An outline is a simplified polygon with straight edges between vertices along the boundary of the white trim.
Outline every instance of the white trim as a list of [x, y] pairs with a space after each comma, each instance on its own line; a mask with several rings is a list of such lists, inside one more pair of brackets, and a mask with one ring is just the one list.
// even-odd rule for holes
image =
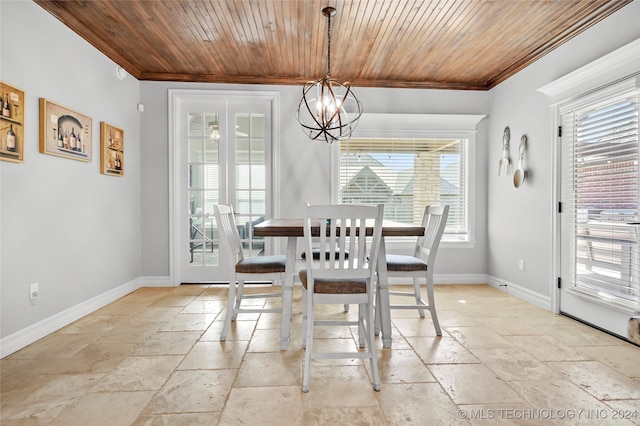
[[571, 98], [594, 89], [633, 75], [640, 72], [640, 39], [636, 39], [612, 52], [553, 81], [537, 90], [550, 97], [552, 103]]
[[0, 359], [23, 348], [32, 343], [62, 328], [132, 292], [141, 287], [141, 279], [137, 278], [129, 282], [94, 297], [62, 311], [29, 326], [15, 332], [5, 337], [0, 340]]
[[434, 285], [443, 284], [487, 284], [487, 280], [488, 276], [485, 274], [434, 274]]
[[472, 131], [476, 131], [477, 126], [487, 115], [447, 114], [404, 114], [382, 113], [363, 113], [354, 132], [353, 137], [379, 137], [382, 135], [387, 135], [395, 137], [406, 137], [405, 134], [410, 134], [415, 137], [423, 136], [428, 131], [430, 135], [434, 132], [440, 131], [449, 133], [457, 131], [465, 132]]
[[173, 287], [178, 286], [173, 283], [170, 276], [143, 276], [139, 278], [140, 282], [140, 287]]
[[530, 290], [527, 288], [504, 280], [490, 275], [488, 277], [488, 284], [499, 290], [510, 294], [517, 298], [525, 301], [549, 311], [553, 311], [550, 297]]

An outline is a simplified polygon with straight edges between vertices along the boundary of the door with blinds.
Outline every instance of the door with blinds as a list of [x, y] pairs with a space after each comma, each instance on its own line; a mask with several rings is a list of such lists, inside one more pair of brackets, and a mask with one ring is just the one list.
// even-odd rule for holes
[[560, 107], [562, 123], [561, 255], [560, 308], [561, 312], [617, 335], [626, 337], [630, 314], [638, 308], [640, 268], [639, 238], [640, 224], [640, 145], [638, 137], [638, 90], [608, 90]]
[[209, 95], [202, 93], [177, 96], [174, 114], [175, 132], [174, 151], [175, 155], [174, 200], [174, 256], [175, 280], [180, 283], [193, 283], [227, 281], [227, 271], [222, 270], [220, 243], [213, 208], [214, 204], [230, 204], [234, 207], [237, 229], [242, 241], [246, 256], [256, 256], [265, 252], [265, 239], [253, 237], [253, 227], [271, 215], [272, 203], [271, 183], [272, 141], [272, 118], [273, 98], [254, 95]]

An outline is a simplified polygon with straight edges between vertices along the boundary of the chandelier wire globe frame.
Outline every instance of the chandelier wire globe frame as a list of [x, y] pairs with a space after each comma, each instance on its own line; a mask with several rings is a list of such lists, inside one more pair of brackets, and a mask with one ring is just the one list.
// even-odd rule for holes
[[331, 77], [331, 17], [336, 14], [336, 9], [328, 6], [322, 9], [322, 14], [328, 18], [327, 33], [328, 44], [327, 71], [326, 77], [315, 81], [307, 82], [303, 88], [303, 93], [296, 114], [296, 118], [306, 135], [312, 140], [320, 140], [330, 144], [336, 141], [345, 141], [349, 139], [357, 125], [362, 112], [362, 106], [348, 82], [343, 83]]

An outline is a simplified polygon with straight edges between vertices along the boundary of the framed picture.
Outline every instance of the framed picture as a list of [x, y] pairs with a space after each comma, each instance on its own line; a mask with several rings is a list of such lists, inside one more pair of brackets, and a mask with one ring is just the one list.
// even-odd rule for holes
[[117, 176], [122, 176], [124, 173], [124, 133], [121, 129], [101, 121], [100, 126], [101, 165], [100, 170], [102, 174]]
[[88, 162], [92, 161], [92, 119], [89, 117], [54, 103], [44, 98], [40, 98], [40, 152], [47, 154]]
[[0, 81], [0, 95], [1, 99], [0, 118], [0, 160], [16, 162], [23, 162], [24, 158], [24, 151], [25, 95], [23, 91]]

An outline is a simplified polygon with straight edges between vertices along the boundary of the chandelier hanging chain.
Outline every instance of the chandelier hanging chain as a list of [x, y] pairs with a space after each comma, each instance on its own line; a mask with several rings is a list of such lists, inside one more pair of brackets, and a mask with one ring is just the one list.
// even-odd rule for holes
[[329, 8], [324, 8], [323, 12], [328, 18], [327, 34], [328, 44], [327, 68], [327, 76], [330, 77], [331, 73], [331, 56], [330, 58], [331, 52], [331, 14], [332, 16], [331, 10], [326, 11]]

